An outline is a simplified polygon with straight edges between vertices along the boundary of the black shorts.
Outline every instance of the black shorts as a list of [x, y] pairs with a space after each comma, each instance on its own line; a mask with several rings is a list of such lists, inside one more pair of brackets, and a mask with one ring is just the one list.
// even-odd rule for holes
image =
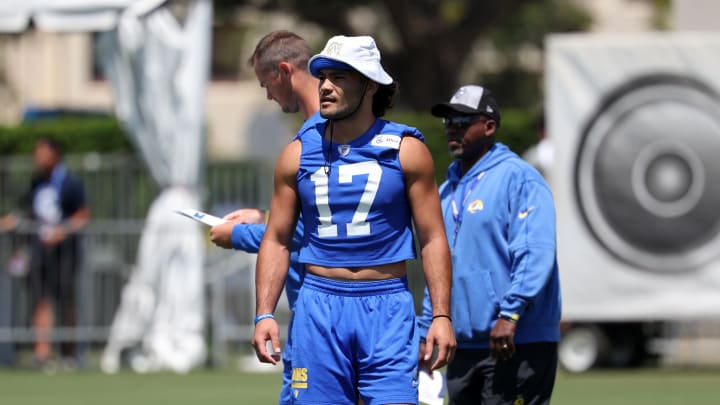
[[548, 404], [553, 390], [557, 368], [557, 342], [542, 342], [516, 345], [516, 352], [509, 361], [498, 361], [492, 358], [488, 349], [457, 349], [453, 362], [447, 366], [447, 387], [451, 405], [506, 404]]
[[37, 241], [33, 245], [28, 278], [31, 299], [34, 306], [41, 298], [52, 298], [60, 308], [74, 307], [76, 292], [76, 282], [80, 260], [80, 244], [78, 238], [71, 237], [53, 247], [44, 247]]

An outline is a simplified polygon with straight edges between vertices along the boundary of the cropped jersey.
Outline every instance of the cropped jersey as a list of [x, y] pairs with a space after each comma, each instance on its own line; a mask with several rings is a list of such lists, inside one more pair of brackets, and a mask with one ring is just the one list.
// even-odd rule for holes
[[347, 144], [330, 143], [322, 138], [327, 123], [321, 122], [298, 134], [302, 147], [297, 183], [305, 232], [300, 251], [299, 262], [330, 267], [355, 267], [388, 264], [416, 257], [411, 224], [411, 215], [402, 168], [399, 159], [399, 147], [403, 136], [411, 136], [423, 140], [422, 134], [414, 128], [378, 118], [367, 132]]

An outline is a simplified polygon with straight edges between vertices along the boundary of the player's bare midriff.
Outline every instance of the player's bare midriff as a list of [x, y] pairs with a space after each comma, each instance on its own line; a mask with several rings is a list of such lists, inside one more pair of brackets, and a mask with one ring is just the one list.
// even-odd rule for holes
[[390, 263], [390, 264], [367, 267], [348, 268], [340, 267], [327, 267], [315, 265], [306, 265], [307, 272], [317, 276], [338, 280], [359, 281], [367, 281], [382, 280], [403, 277], [406, 273], [406, 266], [405, 262]]

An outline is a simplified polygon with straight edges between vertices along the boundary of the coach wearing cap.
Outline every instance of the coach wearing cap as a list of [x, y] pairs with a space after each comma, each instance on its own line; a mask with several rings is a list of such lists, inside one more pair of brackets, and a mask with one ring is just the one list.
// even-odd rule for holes
[[[444, 223], [452, 254], [453, 288], [451, 302], [453, 325], [458, 344], [457, 355], [447, 369], [449, 404], [544, 404], [550, 401], [556, 372], [561, 302], [556, 251], [555, 211], [551, 191], [541, 175], [517, 155], [495, 139], [501, 122], [500, 110], [490, 91], [480, 86], [468, 85], [459, 88], [448, 102], [433, 105], [431, 113], [443, 119], [449, 150], [456, 160], [448, 168], [446, 181], [440, 187]], [[430, 323], [430, 297], [426, 295], [419, 323], [421, 337]]]
[[[299, 132], [295, 140], [285, 148], [277, 162], [269, 222], [260, 248], [256, 270], [257, 313], [253, 345], [260, 361], [274, 362], [264, 345], [268, 339], [279, 352], [277, 327], [272, 314], [280, 294], [288, 266], [288, 253], [299, 212], [305, 230], [298, 261], [305, 264], [306, 274], [295, 306], [292, 333], [292, 386], [295, 404], [356, 404], [360, 398], [367, 404], [418, 404], [418, 338], [413, 298], [408, 288], [406, 261], [416, 257], [413, 235], [413, 223], [420, 242], [425, 275], [432, 303], [427, 305], [431, 318], [426, 335], [428, 350], [423, 357], [429, 368], [441, 368], [452, 359], [455, 343], [449, 311], [451, 269], [449, 252], [431, 156], [418, 129], [379, 118], [391, 104], [395, 89], [392, 79], [380, 64], [380, 53], [370, 36], [337, 36], [330, 39], [322, 52], [309, 60], [309, 71], [319, 79], [320, 114], [326, 119]], [[433, 348], [437, 349], [437, 358], [431, 358]]]

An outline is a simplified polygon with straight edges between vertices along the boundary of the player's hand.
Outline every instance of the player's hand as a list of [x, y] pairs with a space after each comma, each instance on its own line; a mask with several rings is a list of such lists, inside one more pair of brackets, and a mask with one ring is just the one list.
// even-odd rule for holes
[[219, 247], [230, 249], [232, 248], [232, 241], [231, 239], [233, 227], [236, 225], [232, 222], [226, 222], [221, 224], [214, 226], [210, 228], [210, 238], [213, 243]]
[[0, 216], [0, 232], [9, 232], [16, 229], [18, 225], [18, 218], [11, 214], [7, 214], [9, 215]]
[[[280, 358], [281, 350], [279, 336], [279, 329], [276, 321], [270, 317], [265, 319], [261, 320], [256, 324], [252, 342], [252, 345], [255, 350], [258, 360], [263, 363], [277, 364]], [[267, 342], [270, 341], [272, 349], [272, 353], [268, 353]]]
[[498, 319], [490, 334], [490, 350], [491, 356], [498, 360], [503, 361], [509, 360], [514, 355], [516, 348], [515, 349], [514, 338], [516, 329], [516, 325], [515, 323], [505, 319]]
[[432, 377], [432, 372], [431, 368], [432, 362], [432, 357], [430, 361], [425, 361], [424, 358], [425, 357], [426, 341], [421, 339], [419, 347], [418, 360], [418, 364], [420, 369], [426, 372]]
[[[454, 356], [457, 344], [450, 319], [444, 317], [440, 317], [433, 320], [426, 337], [426, 343], [422, 349], [420, 366], [431, 374], [433, 370], [439, 369], [451, 362]], [[434, 358], [434, 350], [437, 350], [437, 356]]]
[[265, 224], [265, 211], [257, 209], [245, 208], [243, 209], [239, 209], [228, 214], [223, 217], [226, 221], [235, 223], [258, 224]]
[[64, 227], [59, 225], [49, 226], [41, 229], [40, 235], [42, 243], [46, 246], [53, 246], [57, 245], [62, 242], [67, 238], [68, 234]]

